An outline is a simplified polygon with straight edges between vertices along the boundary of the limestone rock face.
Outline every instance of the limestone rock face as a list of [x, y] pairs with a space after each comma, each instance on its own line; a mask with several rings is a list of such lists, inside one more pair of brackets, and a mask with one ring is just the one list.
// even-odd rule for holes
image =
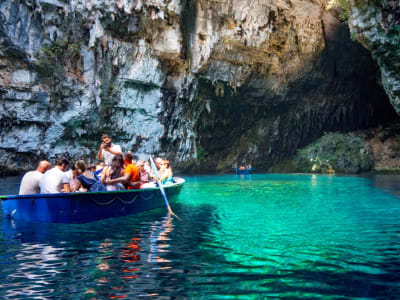
[[125, 152], [130, 150], [143, 159], [150, 153], [169, 158], [175, 167], [187, 170], [228, 170], [232, 164], [243, 160], [260, 168], [267, 167], [321, 136], [324, 131], [353, 130], [378, 124], [395, 116], [382, 89], [376, 84], [375, 67], [367, 51], [351, 40], [346, 25], [341, 24], [333, 13], [326, 10], [326, 0], [188, 0], [184, 1], [170, 0], [68, 0], [4, 0], [0, 4], [0, 165], [5, 171], [25, 170], [33, 167], [39, 159], [65, 154], [73, 158], [83, 158], [91, 162], [95, 160], [102, 132], [109, 133]]
[[400, 2], [391, 0], [378, 1], [357, 1], [353, 0], [351, 3], [351, 12], [349, 20], [349, 25], [352, 35], [367, 49], [371, 52], [373, 57], [379, 65], [380, 71], [381, 82], [389, 98], [397, 113], [400, 114]]

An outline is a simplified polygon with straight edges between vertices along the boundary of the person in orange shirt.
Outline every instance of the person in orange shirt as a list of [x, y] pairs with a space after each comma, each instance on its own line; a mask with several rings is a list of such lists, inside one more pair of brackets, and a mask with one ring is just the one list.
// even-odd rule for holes
[[140, 187], [140, 174], [139, 169], [133, 162], [133, 156], [130, 152], [124, 154], [124, 162], [125, 168], [123, 173], [123, 177], [124, 176], [127, 178], [126, 185], [128, 189], [136, 189]]
[[109, 185], [119, 183], [123, 183], [127, 189], [138, 189], [140, 186], [140, 175], [138, 167], [133, 163], [133, 158], [132, 154], [128, 152], [124, 154], [124, 165], [125, 167], [122, 173], [122, 176], [118, 178], [110, 180], [110, 179], [105, 180], [105, 184]]

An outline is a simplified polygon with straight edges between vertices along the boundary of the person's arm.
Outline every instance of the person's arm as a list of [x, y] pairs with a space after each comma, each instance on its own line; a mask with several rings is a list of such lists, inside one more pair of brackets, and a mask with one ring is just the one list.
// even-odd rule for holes
[[61, 192], [63, 192], [67, 193], [71, 192], [70, 185], [69, 186], [69, 181], [70, 181], [72, 177], [72, 173], [66, 172], [64, 172], [62, 176], [62, 183]]
[[70, 186], [70, 192], [77, 192], [80, 188], [82, 185], [82, 184], [79, 179], [77, 179], [75, 180], [79, 183], [75, 185], [74, 183], [73, 188]]
[[113, 145], [115, 146], [111, 147], [104, 148], [104, 150], [109, 152], [114, 155], [118, 154], [122, 154], [122, 150], [120, 146], [118, 145]]
[[126, 184], [131, 187], [135, 187], [139, 186], [142, 182], [140, 181], [132, 182], [130, 181]]
[[99, 160], [102, 160], [103, 156], [103, 151], [102, 151], [104, 148], [104, 144], [102, 143], [98, 152], [97, 157]]
[[166, 171], [165, 169], [165, 173], [164, 171], [163, 173], [160, 177], [160, 179], [159, 177], [160, 181], [164, 181], [163, 180], [172, 176], [172, 171], [169, 167]]
[[61, 191], [66, 193], [70, 193], [71, 191], [69, 183], [63, 183], [63, 187]]
[[108, 178], [109, 174], [108, 175], [110, 168], [111, 167], [105, 166], [107, 167], [104, 167], [101, 173], [101, 177], [100, 181], [104, 184], [105, 184], [105, 180], [107, 176]]
[[129, 184], [130, 174], [128, 173], [118, 178], [113, 179], [109, 179], [105, 180], [105, 184], [109, 185], [114, 184], [121, 183], [125, 184]]

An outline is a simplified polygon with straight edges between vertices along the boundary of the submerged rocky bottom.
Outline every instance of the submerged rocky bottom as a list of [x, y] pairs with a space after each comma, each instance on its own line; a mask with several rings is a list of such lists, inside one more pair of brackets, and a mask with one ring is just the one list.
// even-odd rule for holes
[[[223, 299], [237, 298], [242, 299], [266, 297], [309, 298], [355, 298], [400, 297], [400, 259], [398, 255], [400, 249], [399, 220], [400, 202], [397, 176], [351, 177], [312, 175], [261, 175], [188, 177], [177, 203], [172, 203], [173, 209], [183, 220], [168, 218], [162, 209], [134, 216], [80, 225], [33, 223], [26, 223], [3, 218], [0, 233], [0, 294], [7, 298], [29, 299], [61, 297], [71, 299], [131, 299], [141, 297], [184, 297]], [[0, 194], [16, 192], [19, 178], [2, 179]]]

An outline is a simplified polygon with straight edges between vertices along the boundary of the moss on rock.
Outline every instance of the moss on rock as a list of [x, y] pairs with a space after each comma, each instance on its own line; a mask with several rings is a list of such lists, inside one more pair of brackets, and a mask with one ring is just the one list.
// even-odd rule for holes
[[298, 151], [293, 160], [297, 170], [302, 172], [325, 173], [329, 174], [336, 173], [358, 173], [370, 171], [373, 168], [374, 164], [371, 153], [369, 148], [363, 139], [357, 136], [351, 134], [333, 133], [327, 133], [315, 142]]

